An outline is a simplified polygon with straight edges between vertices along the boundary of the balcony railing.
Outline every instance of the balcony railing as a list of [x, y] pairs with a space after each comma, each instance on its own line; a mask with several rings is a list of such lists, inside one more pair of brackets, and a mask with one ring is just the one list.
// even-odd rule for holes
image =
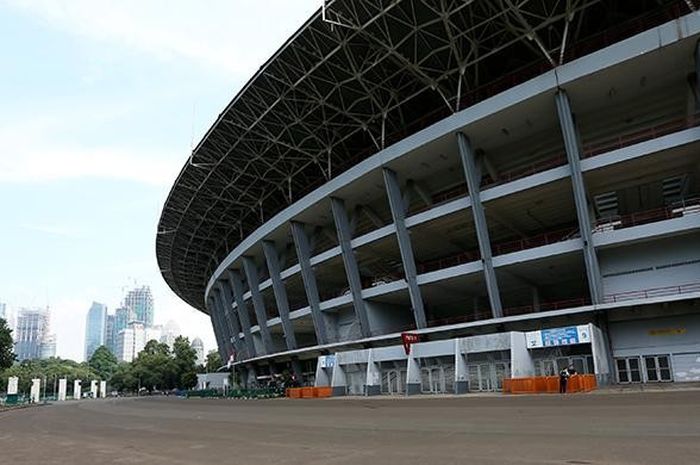
[[667, 220], [700, 213], [700, 197], [692, 197], [687, 199], [683, 199], [665, 207], [632, 213], [625, 215], [614, 215], [596, 220], [596, 225], [593, 231], [595, 233], [622, 229], [626, 228], [655, 222]]
[[451, 256], [420, 263], [416, 267], [419, 274], [421, 274], [446, 268], [479, 260], [480, 259], [480, 255], [478, 251], [470, 251], [461, 253]]
[[631, 300], [644, 299], [677, 295], [700, 292], [700, 282], [692, 283], [671, 286], [624, 292], [604, 296], [604, 302], [609, 303], [621, 302]]
[[578, 227], [569, 227], [559, 230], [545, 233], [535, 236], [516, 240], [499, 244], [493, 246], [494, 255], [500, 255], [551, 244], [570, 239], [577, 236], [578, 232]]
[[693, 115], [687, 117], [676, 119], [653, 125], [635, 129], [616, 136], [597, 141], [584, 144], [582, 148], [582, 158], [587, 158], [656, 138], [660, 137], [689, 128], [700, 126], [700, 115]]

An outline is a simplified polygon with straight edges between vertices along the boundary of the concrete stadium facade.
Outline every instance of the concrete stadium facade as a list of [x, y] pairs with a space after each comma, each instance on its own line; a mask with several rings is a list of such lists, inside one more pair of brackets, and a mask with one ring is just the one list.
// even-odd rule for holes
[[[157, 255], [165, 280], [184, 300], [210, 315], [222, 358], [230, 359], [244, 384], [253, 385], [273, 374], [292, 370], [307, 384], [333, 386], [335, 394], [411, 394], [500, 390], [503, 378], [552, 374], [571, 363], [581, 372], [596, 374], [600, 383], [700, 381], [700, 92], [698, 88], [700, 17], [693, 2], [639, 3], [636, 11], [617, 11], [626, 20], [606, 23], [599, 2], [574, 2], [562, 10], [534, 11], [542, 4], [504, 2], [500, 11], [476, 11], [468, 1], [451, 11], [420, 10], [420, 0], [387, 2], [375, 11], [362, 1], [328, 2], [256, 75], [227, 108], [188, 161], [166, 202], [158, 233]], [[518, 39], [489, 44], [505, 61], [524, 43], [534, 63], [512, 74], [459, 53], [479, 35], [475, 26], [457, 37], [450, 32], [457, 22], [478, 16], [480, 25], [495, 25]], [[255, 88], [286, 65], [294, 49], [305, 51], [304, 69], [265, 93]], [[438, 42], [422, 51], [414, 39], [415, 56], [401, 50], [406, 37], [439, 36], [434, 24], [441, 24], [446, 59], [436, 60]], [[465, 74], [495, 72], [483, 86], [468, 85]], [[308, 47], [313, 35], [338, 42], [316, 53]], [[400, 339], [405, 331], [421, 338], [406, 355]], [[416, 12], [409, 28], [395, 26], [408, 10]], [[341, 48], [346, 65], [329, 66]], [[351, 105], [369, 96], [361, 110]], [[606, 12], [618, 2], [606, 2]]]

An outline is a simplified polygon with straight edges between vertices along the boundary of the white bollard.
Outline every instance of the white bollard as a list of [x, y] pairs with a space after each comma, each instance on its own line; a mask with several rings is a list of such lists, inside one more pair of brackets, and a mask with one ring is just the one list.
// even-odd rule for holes
[[60, 401], [65, 401], [66, 399], [67, 385], [67, 379], [65, 378], [61, 378], [60, 380], [59, 378], [58, 389], [58, 395], [57, 400]]
[[106, 381], [100, 381], [99, 390], [99, 396], [102, 398], [106, 398], [107, 396], [106, 389], [107, 391], [107, 385]]
[[90, 386], [91, 399], [92, 398], [94, 399], [97, 398], [98, 393], [97, 388], [97, 380], [92, 380]]
[[15, 376], [8, 378], [8, 382], [7, 393], [9, 395], [14, 395], [18, 393], [18, 382], [19, 378]]
[[73, 399], [77, 400], [81, 399], [82, 390], [82, 386], [81, 385], [82, 381], [80, 380], [75, 380], [74, 383], [73, 395]]
[[30, 391], [30, 401], [33, 403], [39, 403], [40, 401], [40, 395], [41, 379], [37, 378], [36, 379], [32, 379], [32, 383]]

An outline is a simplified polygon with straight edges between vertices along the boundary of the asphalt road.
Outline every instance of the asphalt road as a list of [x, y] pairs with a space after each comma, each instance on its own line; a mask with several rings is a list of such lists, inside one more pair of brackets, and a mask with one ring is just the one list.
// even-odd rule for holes
[[0, 465], [67, 464], [75, 465], [100, 464], [383, 464], [424, 464], [435, 465], [458, 464], [700, 464], [700, 391], [513, 397], [401, 398], [235, 401], [212, 399], [155, 398], [90, 400], [0, 413]]

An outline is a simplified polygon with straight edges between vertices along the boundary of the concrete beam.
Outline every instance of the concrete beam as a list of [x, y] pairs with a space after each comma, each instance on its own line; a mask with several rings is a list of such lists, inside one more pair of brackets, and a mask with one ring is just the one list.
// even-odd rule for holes
[[289, 316], [290, 312], [288, 298], [285, 286], [280, 274], [279, 256], [274, 242], [265, 240], [262, 244], [265, 257], [270, 276], [279, 314], [285, 337], [287, 349], [292, 350], [297, 349], [297, 344], [292, 323]]
[[236, 311], [240, 320], [244, 337], [244, 341], [247, 348], [249, 357], [256, 357], [256, 352], [251, 330], [251, 325], [247, 305], [244, 298], [243, 285], [242, 279], [238, 271], [227, 270], [227, 277], [233, 291], [233, 295], [236, 303]]
[[471, 200], [471, 208], [474, 219], [476, 232], [484, 270], [484, 275], [493, 317], [498, 318], [503, 316], [501, 300], [496, 276], [492, 261], [492, 253], [486, 218], [480, 196], [480, 178], [477, 174], [475, 155], [468, 138], [463, 133], [457, 132], [457, 139], [459, 152]]
[[274, 353], [274, 347], [269, 329], [267, 326], [267, 315], [263, 299], [259, 289], [259, 280], [257, 267], [253, 259], [246, 255], [243, 259], [244, 270], [251, 294], [251, 300], [252, 300], [257, 322], [259, 326], [264, 348], [267, 354]]
[[243, 353], [245, 345], [240, 338], [241, 329], [238, 318], [235, 311], [233, 310], [232, 301], [232, 291], [229, 283], [225, 280], [218, 283], [219, 294], [221, 296], [224, 308], [224, 315], [228, 323], [230, 331], [232, 332], [233, 342], [235, 350], [241, 355], [246, 355]]
[[341, 248], [343, 261], [349, 286], [353, 300], [353, 304], [357, 320], [358, 320], [363, 337], [369, 337], [371, 332], [365, 304], [362, 298], [362, 288], [361, 279], [356, 259], [351, 243], [352, 237], [343, 199], [331, 198], [331, 205], [339, 243]]
[[321, 312], [319, 294], [316, 279], [310, 262], [311, 250], [308, 237], [304, 229], [304, 224], [292, 221], [291, 228], [301, 272], [315, 330], [317, 341], [320, 346], [329, 342], [327, 332], [326, 322]]
[[567, 94], [561, 88], [555, 95], [556, 105], [567, 157], [571, 173], [572, 185], [578, 220], [583, 246], [584, 258], [591, 300], [595, 304], [601, 303], [603, 299], [603, 292], [602, 283], [598, 261], [592, 238], [592, 224], [590, 216], [585, 187], [580, 164], [580, 151], [579, 140], [576, 130]]
[[383, 168], [383, 174], [389, 203], [396, 231], [396, 235], [402, 260], [405, 275], [405, 279], [407, 283], [416, 326], [419, 329], [427, 327], [427, 322], [421, 293], [417, 281], [417, 274], [415, 260], [409, 235], [405, 220], [405, 205], [401, 195], [397, 174], [392, 170], [388, 168]]

